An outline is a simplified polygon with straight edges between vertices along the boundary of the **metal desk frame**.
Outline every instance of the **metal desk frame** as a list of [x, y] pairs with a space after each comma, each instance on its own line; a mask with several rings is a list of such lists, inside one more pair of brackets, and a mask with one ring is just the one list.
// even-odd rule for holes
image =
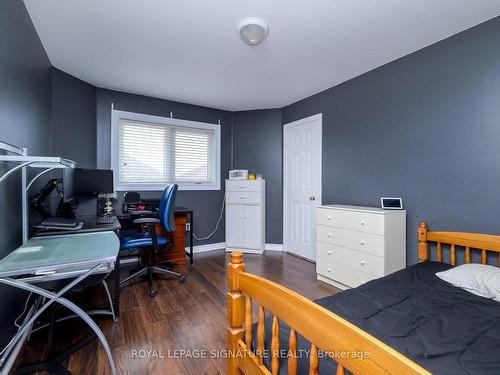
[[[6, 155], [0, 155], [0, 162], [14, 163], [16, 165], [3, 174], [0, 178], [0, 183], [4, 181], [7, 177], [16, 171], [21, 169], [21, 187], [22, 191], [21, 195], [22, 205], [22, 240], [24, 244], [28, 240], [29, 222], [29, 209], [27, 192], [34, 182], [40, 177], [46, 173], [55, 169], [68, 168], [73, 168], [77, 165], [74, 161], [58, 157], [28, 156], [28, 148], [22, 148], [0, 141], [0, 150], [6, 151]], [[44, 170], [39, 173], [28, 183], [27, 168], [39, 168]]]
[[[0, 273], [0, 283], [8, 285], [34, 293], [45, 299], [37, 309], [38, 302], [31, 308], [21, 327], [4, 350], [0, 359], [1, 374], [8, 374], [16, 356], [20, 350], [35, 321], [52, 303], [56, 302], [61, 304], [83, 319], [95, 333], [101, 342], [107, 354], [112, 374], [116, 375], [116, 367], [108, 344], [104, 335], [95, 322], [81, 308], [61, 296], [90, 275], [107, 270], [112, 271], [116, 259], [95, 260], [91, 262], [74, 264], [68, 263], [54, 266], [50, 273], [15, 279], [13, 276], [20, 276], [20, 272], [26, 276], [30, 270], [20, 270]], [[27, 148], [22, 148], [0, 141], [0, 150], [6, 153], [0, 156], [0, 162], [12, 163], [16, 165], [0, 176], [0, 184], [16, 171], [21, 170], [22, 228], [22, 241], [24, 245], [28, 240], [29, 222], [28, 190], [37, 179], [46, 173], [55, 169], [66, 168], [75, 168], [76, 162], [59, 157], [29, 156]], [[56, 293], [52, 292], [31, 284], [32, 282], [49, 281], [56, 276], [60, 278], [64, 275], [51, 272], [74, 266], [83, 267], [87, 266], [87, 270], [82, 270], [71, 275], [75, 279]], [[27, 167], [44, 169], [28, 182]], [[40, 270], [31, 270], [34, 272]]]
[[[116, 368], [109, 345], [104, 335], [98, 326], [86, 312], [72, 302], [62, 296], [89, 276], [104, 273], [110, 273], [114, 268], [116, 256], [108, 256], [100, 259], [67, 261], [52, 265], [34, 265], [30, 267], [25, 267], [0, 271], [0, 283], [31, 292], [41, 297], [24, 320], [23, 324], [4, 350], [0, 359], [0, 365], [2, 365], [2, 374], [8, 374], [13, 364], [11, 357], [16, 357], [21, 348], [22, 344], [31, 331], [36, 319], [50, 306], [54, 303], [58, 303], [64, 306], [85, 322], [94, 332], [100, 341], [107, 355], [112, 374], [116, 375]], [[72, 278], [73, 280], [56, 293], [32, 284], [37, 283]], [[54, 241], [63, 236], [44, 237]], [[77, 234], [64, 236], [65, 238], [79, 235]], [[85, 234], [89, 237], [93, 234]], [[119, 249], [117, 245], [116, 254]]]

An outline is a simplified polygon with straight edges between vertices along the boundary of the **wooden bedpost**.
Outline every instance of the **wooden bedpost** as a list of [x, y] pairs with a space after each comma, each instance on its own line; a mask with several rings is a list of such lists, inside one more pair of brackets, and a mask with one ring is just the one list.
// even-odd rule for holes
[[239, 287], [239, 273], [245, 271], [245, 266], [243, 262], [243, 256], [242, 252], [232, 252], [230, 258], [230, 262], [228, 265], [228, 283], [229, 291], [227, 295], [227, 317], [229, 325], [227, 330], [228, 344], [228, 375], [238, 375], [242, 374], [237, 363], [237, 356], [238, 341], [243, 339], [244, 330], [243, 326], [245, 319], [245, 297]]
[[420, 261], [426, 261], [430, 259], [429, 246], [428, 242], [427, 241], [427, 237], [428, 227], [427, 222], [420, 222], [418, 230], [418, 240], [419, 242], [418, 253]]

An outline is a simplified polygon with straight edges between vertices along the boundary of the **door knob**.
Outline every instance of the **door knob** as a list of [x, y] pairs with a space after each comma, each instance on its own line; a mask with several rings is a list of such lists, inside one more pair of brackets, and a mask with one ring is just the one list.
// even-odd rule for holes
[[316, 200], [316, 196], [310, 196], [309, 199], [311, 201], [315, 201]]

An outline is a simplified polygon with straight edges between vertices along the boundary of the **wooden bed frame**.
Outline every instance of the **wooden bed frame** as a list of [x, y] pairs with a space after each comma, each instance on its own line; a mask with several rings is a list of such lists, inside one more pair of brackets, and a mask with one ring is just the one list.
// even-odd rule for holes
[[[227, 330], [228, 344], [228, 375], [277, 375], [279, 371], [279, 354], [286, 349], [289, 375], [296, 375], [298, 363], [297, 334], [303, 335], [311, 344], [309, 359], [309, 375], [319, 374], [319, 350], [332, 354], [338, 365], [337, 375], [344, 375], [346, 369], [355, 374], [431, 374], [429, 372], [405, 356], [341, 317], [294, 292], [276, 283], [246, 272], [242, 252], [232, 252], [228, 269], [227, 315], [229, 326]], [[421, 222], [418, 229], [419, 257], [421, 261], [430, 260], [430, 242], [435, 244], [437, 262], [443, 262], [443, 250], [450, 248], [450, 264], [457, 265], [457, 247], [465, 251], [465, 263], [471, 263], [471, 251], [478, 250], [481, 255], [481, 263], [486, 264], [488, 260], [488, 252], [496, 253], [500, 264], [500, 236], [481, 234], [454, 232], [433, 232], [429, 230], [426, 222]], [[273, 314], [271, 350], [271, 369], [266, 368], [264, 364], [265, 312]], [[284, 322], [290, 327], [289, 348], [281, 348], [279, 337], [280, 321]], [[253, 337], [253, 302], [258, 304], [256, 348], [250, 350]], [[360, 357], [359, 353], [368, 353]]]

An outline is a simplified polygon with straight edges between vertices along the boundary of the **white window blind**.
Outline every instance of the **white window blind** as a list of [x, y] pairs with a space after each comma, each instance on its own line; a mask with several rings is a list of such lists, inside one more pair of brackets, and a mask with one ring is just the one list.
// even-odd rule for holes
[[168, 147], [169, 143], [166, 138], [167, 129], [162, 126], [126, 121], [120, 121], [119, 144], [119, 181], [126, 183], [156, 183], [167, 182], [167, 159], [169, 152]]
[[[208, 124], [204, 127], [182, 126], [137, 120], [133, 119], [117, 118], [115, 126], [116, 146], [115, 159], [114, 163], [118, 188], [152, 189], [157, 188], [161, 190], [167, 183], [178, 183], [180, 187], [192, 186], [197, 185], [199, 190], [206, 186], [219, 186], [218, 180], [220, 175], [217, 156], [218, 149], [217, 145], [218, 137], [215, 129], [216, 125]], [[180, 122], [183, 120], [174, 120]]]

